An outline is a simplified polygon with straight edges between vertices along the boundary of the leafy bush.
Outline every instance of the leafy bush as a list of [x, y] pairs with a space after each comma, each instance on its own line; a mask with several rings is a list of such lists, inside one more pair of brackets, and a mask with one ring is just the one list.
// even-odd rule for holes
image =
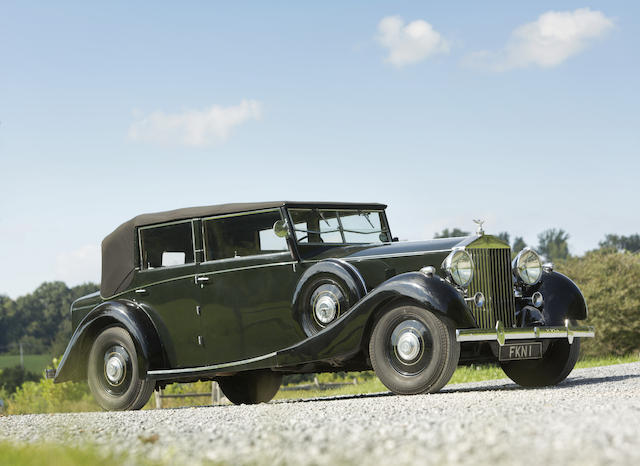
[[93, 399], [86, 383], [67, 382], [60, 384], [54, 384], [52, 380], [42, 379], [37, 382], [26, 382], [12, 395], [4, 402], [8, 405], [5, 409], [8, 414], [21, 414], [84, 411], [94, 411], [100, 409]]
[[[65, 412], [92, 411], [100, 409], [92, 396], [86, 383], [67, 382], [55, 385], [52, 379], [37, 378], [34, 380], [26, 381], [16, 388], [14, 393], [10, 393], [6, 390], [0, 392], [0, 399], [4, 399], [4, 413], [9, 414], [23, 414]], [[57, 368], [58, 360], [53, 359], [53, 366]]]
[[557, 270], [571, 277], [581, 289], [586, 299], [589, 311], [588, 324], [596, 326], [596, 338], [583, 342], [583, 354], [587, 356], [623, 355], [640, 351], [640, 278], [640, 254], [607, 250], [597, 250], [586, 253], [584, 257], [574, 257], [558, 264]]
[[37, 381], [41, 378], [36, 374], [28, 371], [19, 365], [7, 368], [0, 370], [0, 387], [10, 394], [15, 392], [17, 388], [27, 381]]

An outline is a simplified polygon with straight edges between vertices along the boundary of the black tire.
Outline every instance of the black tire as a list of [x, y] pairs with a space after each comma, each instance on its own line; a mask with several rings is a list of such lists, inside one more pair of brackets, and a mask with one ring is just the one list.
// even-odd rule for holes
[[218, 381], [220, 387], [225, 396], [234, 404], [238, 405], [243, 404], [256, 404], [269, 402], [276, 394], [279, 390], [282, 380], [282, 375], [270, 370], [261, 370], [259, 371], [251, 371], [244, 373], [240, 373], [234, 376], [222, 377]]
[[556, 385], [565, 379], [573, 369], [578, 359], [580, 350], [580, 340], [576, 338], [570, 345], [567, 339], [558, 340], [551, 343], [541, 359], [533, 360], [509, 361], [502, 362], [501, 366], [506, 375], [514, 382], [524, 387], [539, 387]]
[[[435, 392], [441, 389], [450, 379], [458, 364], [460, 352], [460, 346], [455, 337], [455, 331], [432, 313], [422, 308], [411, 306], [401, 306], [390, 310], [381, 317], [374, 327], [369, 344], [369, 353], [372, 366], [377, 376], [388, 389], [397, 394], [409, 395]], [[408, 347], [402, 346], [408, 342]]]
[[[304, 331], [307, 336], [313, 336], [336, 321], [342, 315], [360, 298], [351, 293], [348, 287], [341, 278], [330, 274], [322, 274], [307, 283], [301, 295], [299, 315], [301, 325]], [[333, 306], [331, 309], [332, 318], [327, 321], [321, 321], [318, 310], [323, 302]]]
[[131, 336], [123, 327], [111, 326], [102, 331], [95, 340], [89, 354], [87, 371], [89, 387], [95, 399], [102, 408], [109, 411], [136, 410], [142, 408], [149, 399], [155, 387], [155, 382], [140, 378], [136, 348]]

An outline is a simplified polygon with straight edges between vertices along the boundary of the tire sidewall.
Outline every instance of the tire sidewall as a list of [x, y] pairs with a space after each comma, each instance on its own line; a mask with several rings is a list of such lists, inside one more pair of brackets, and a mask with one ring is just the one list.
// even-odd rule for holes
[[[141, 381], [138, 371], [137, 351], [132, 338], [126, 330], [119, 326], [112, 326], [103, 330], [94, 341], [89, 354], [87, 371], [89, 388], [100, 406], [107, 410], [130, 410], [139, 398]], [[131, 376], [128, 387], [122, 395], [113, 395], [104, 388], [105, 381], [104, 370], [104, 354], [111, 347], [116, 345], [122, 346], [128, 354], [131, 361]]]
[[[370, 344], [370, 359], [375, 372], [384, 384], [395, 393], [402, 394], [411, 394], [422, 393], [429, 390], [441, 374], [449, 356], [447, 349], [447, 330], [446, 325], [430, 312], [424, 309], [412, 306], [402, 306], [393, 309], [384, 314], [377, 322], [372, 333]], [[400, 372], [391, 364], [389, 346], [391, 334], [397, 325], [404, 321], [413, 319], [421, 322], [431, 334], [432, 343], [431, 354], [431, 359], [426, 367], [417, 374], [404, 374]]]

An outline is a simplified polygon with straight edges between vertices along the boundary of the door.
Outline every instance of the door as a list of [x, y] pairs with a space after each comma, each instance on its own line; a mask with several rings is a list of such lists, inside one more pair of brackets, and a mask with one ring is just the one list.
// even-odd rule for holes
[[157, 328], [168, 355], [171, 366], [179, 368], [202, 365], [204, 352], [199, 340], [201, 324], [198, 309], [199, 288], [195, 281], [197, 268], [194, 241], [194, 229], [195, 221], [188, 220], [139, 228], [140, 264], [140, 271], [137, 275], [135, 285], [135, 300], [144, 304]]
[[291, 310], [292, 297], [300, 272], [284, 239], [276, 236], [273, 230], [274, 223], [281, 218], [280, 209], [272, 209], [203, 219], [202, 228], [204, 241], [205, 261], [200, 266], [198, 277], [201, 281], [200, 298], [204, 350], [209, 364], [231, 362], [266, 355], [302, 340], [304, 335], [299, 325], [293, 318]]

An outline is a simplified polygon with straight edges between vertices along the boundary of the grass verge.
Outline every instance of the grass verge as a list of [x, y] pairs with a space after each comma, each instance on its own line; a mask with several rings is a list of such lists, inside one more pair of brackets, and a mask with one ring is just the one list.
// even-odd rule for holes
[[39, 466], [43, 464], [53, 464], [57, 466], [113, 465], [118, 464], [133, 464], [150, 465], [155, 464], [143, 459], [101, 454], [97, 449], [90, 447], [77, 448], [57, 445], [12, 444], [7, 442], [0, 442], [0, 466]]
[[[24, 355], [24, 368], [28, 371], [40, 375], [42, 374], [45, 368], [51, 364], [51, 356], [44, 354], [46, 355]], [[20, 365], [20, 355], [9, 355], [5, 354], [0, 356], [0, 369], [14, 367]]]

